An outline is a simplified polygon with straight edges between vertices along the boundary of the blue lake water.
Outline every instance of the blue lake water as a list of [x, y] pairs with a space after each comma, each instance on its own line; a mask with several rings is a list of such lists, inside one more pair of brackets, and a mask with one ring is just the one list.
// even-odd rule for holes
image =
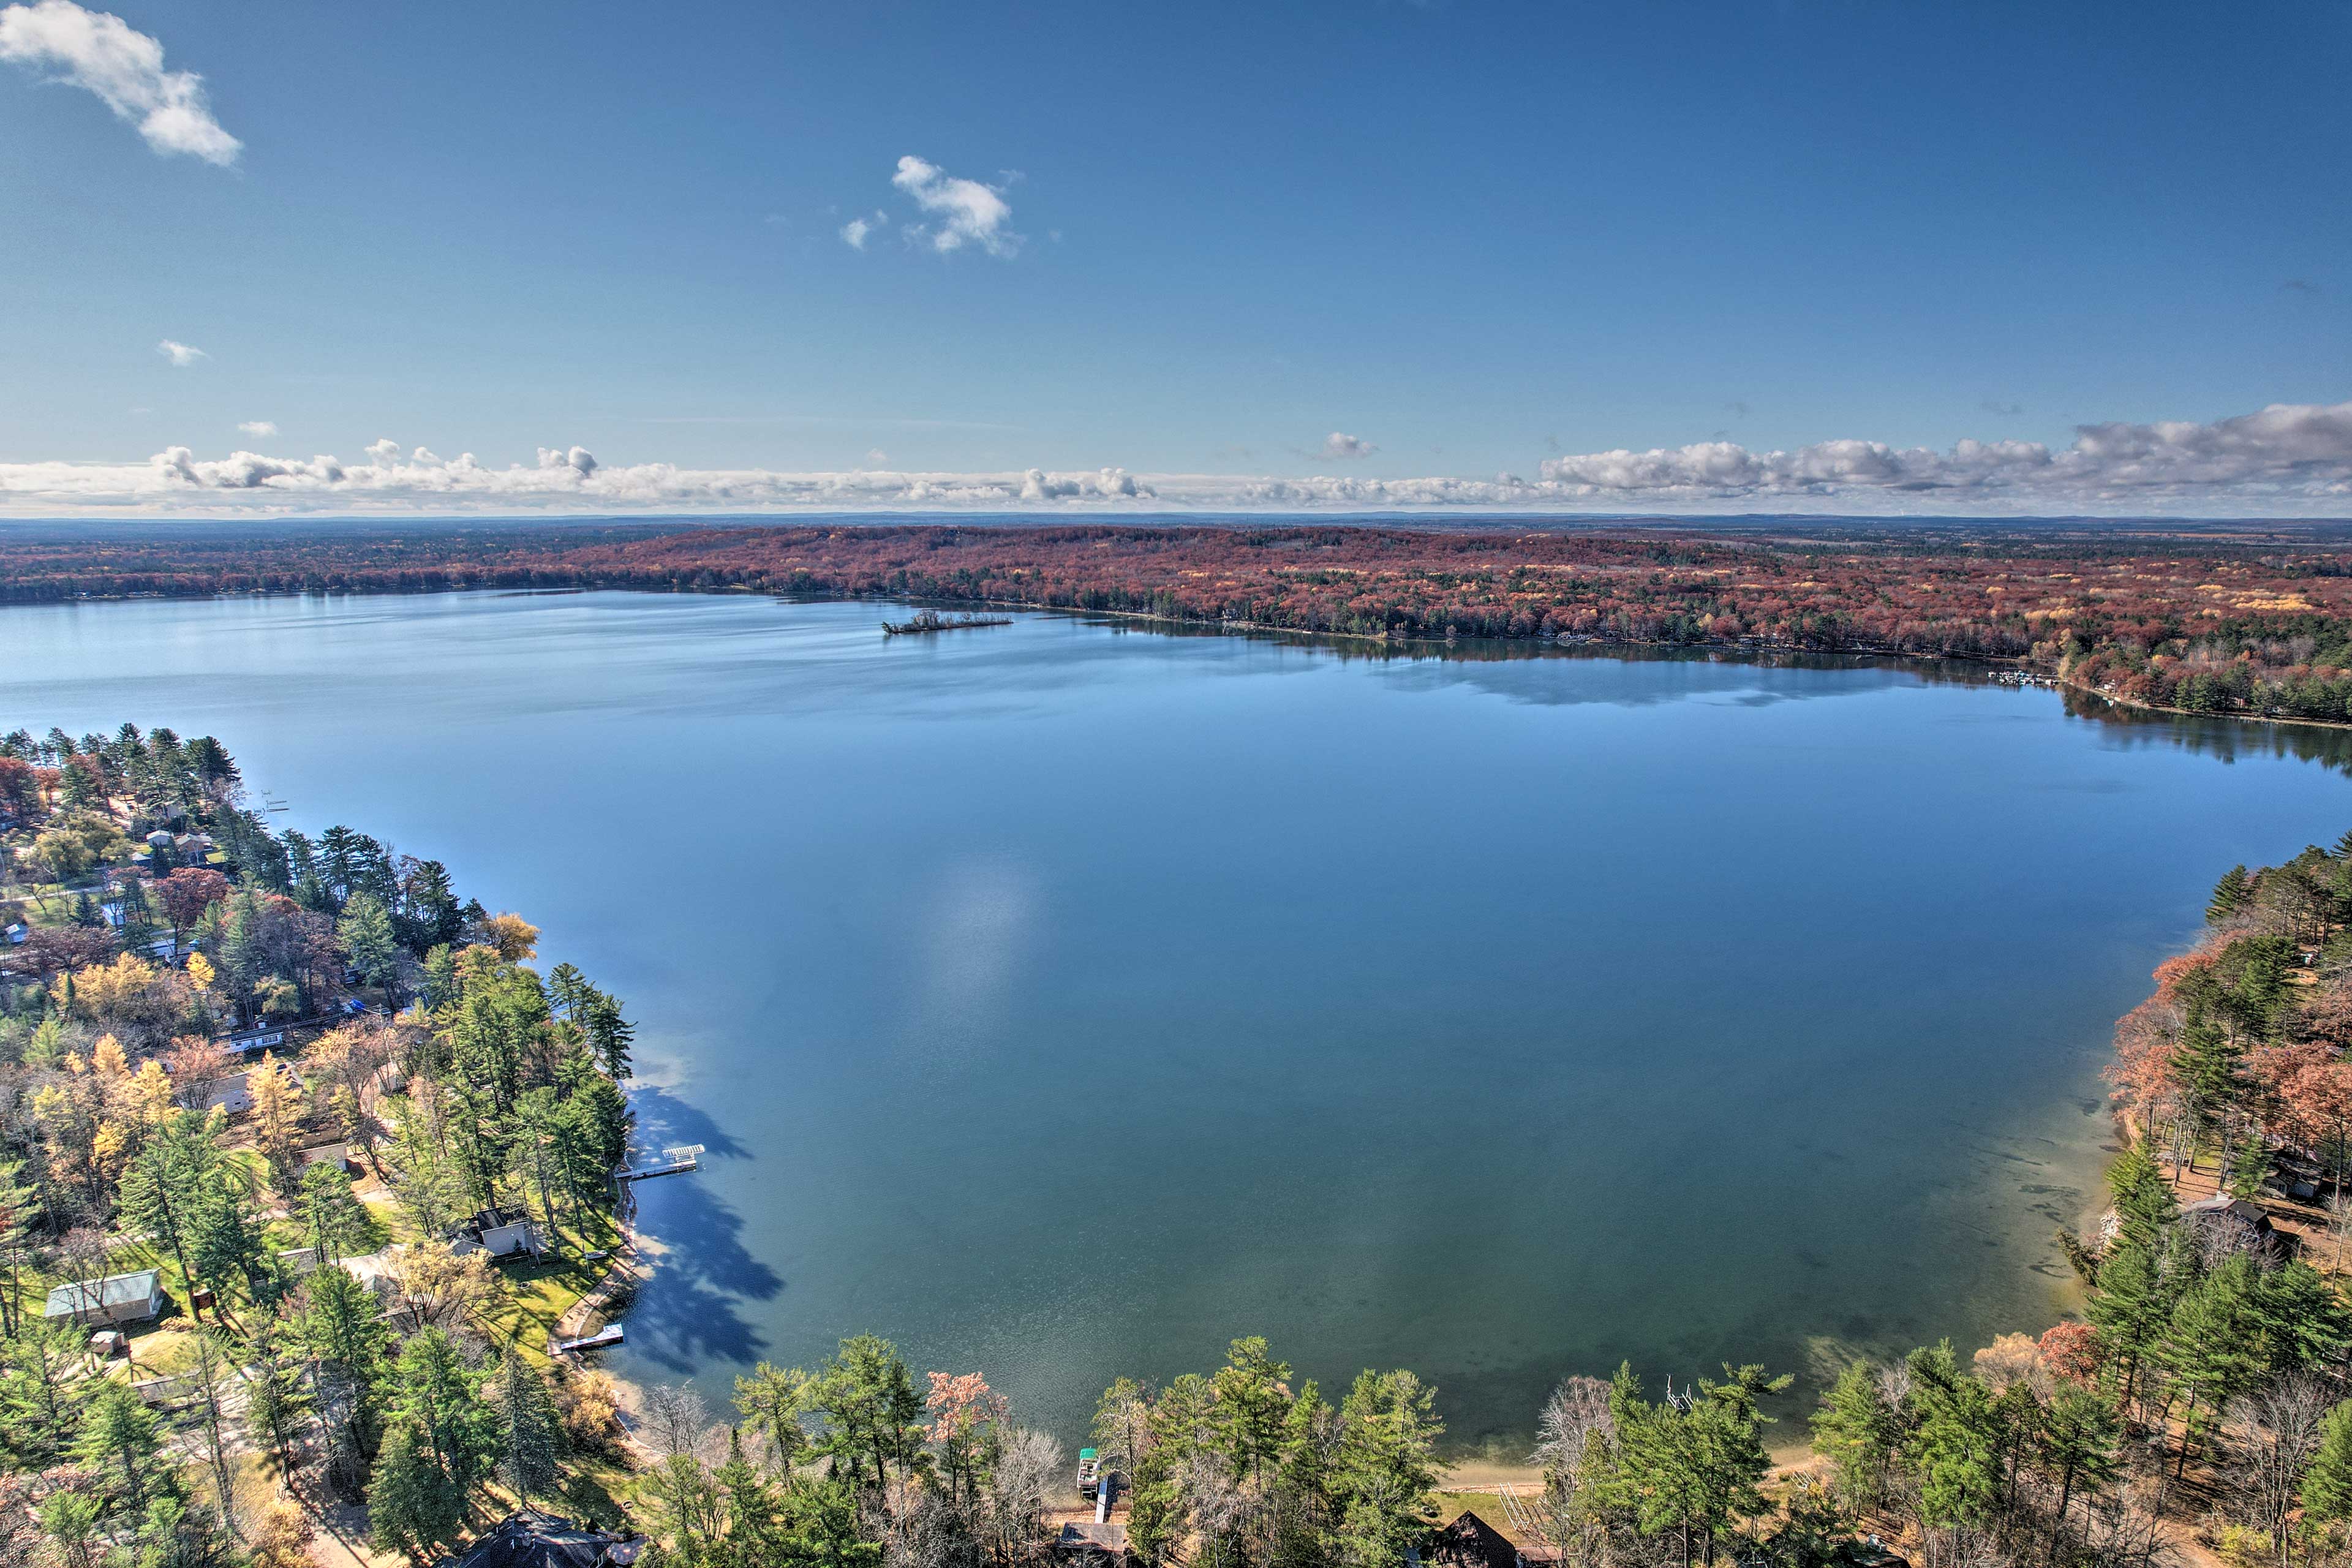
[[704, 1171], [643, 1189], [660, 1263], [630, 1322], [625, 1373], [725, 1384], [756, 1359], [813, 1364], [845, 1332], [888, 1334], [919, 1369], [976, 1370], [1069, 1439], [1109, 1378], [1208, 1369], [1230, 1336], [1256, 1332], [1327, 1384], [1368, 1365], [1410, 1365], [1435, 1382], [1455, 1438], [1512, 1454], [1549, 1384], [1570, 1372], [1710, 1373], [1728, 1359], [1810, 1373], [1839, 1352], [2043, 1328], [2065, 1303], [2066, 1272], [2049, 1237], [2090, 1205], [2107, 1129], [2096, 1073], [2109, 1032], [2231, 862], [2274, 860], [2352, 826], [2340, 735], [2072, 714], [2062, 697], [1899, 666], [1804, 667], [1698, 658], [1370, 658], [1296, 642], [1162, 634], [1045, 615], [1000, 629], [884, 640], [877, 605], [593, 593], [142, 602], [0, 609], [0, 724], [214, 731], [310, 831], [342, 820], [451, 866], [463, 890], [541, 923], [543, 959], [576, 961], [640, 1018], [646, 1142], [709, 1144]]

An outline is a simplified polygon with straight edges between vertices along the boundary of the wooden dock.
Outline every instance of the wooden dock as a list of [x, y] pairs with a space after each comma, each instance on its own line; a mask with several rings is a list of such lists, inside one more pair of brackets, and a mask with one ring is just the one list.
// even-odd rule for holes
[[667, 1175], [688, 1173], [698, 1170], [698, 1156], [706, 1150], [703, 1145], [664, 1150], [662, 1161], [655, 1164], [614, 1172], [614, 1182], [625, 1184]]

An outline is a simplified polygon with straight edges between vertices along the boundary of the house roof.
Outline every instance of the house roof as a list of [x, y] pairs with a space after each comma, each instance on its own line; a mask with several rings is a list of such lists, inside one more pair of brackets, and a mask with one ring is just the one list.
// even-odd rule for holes
[[1465, 1511], [1436, 1534], [1423, 1561], [1456, 1568], [1518, 1568], [1519, 1552], [1513, 1542], [1471, 1511]]
[[478, 1539], [471, 1548], [453, 1563], [453, 1568], [604, 1568], [635, 1562], [643, 1540], [594, 1530], [528, 1508], [513, 1514]]
[[2221, 1194], [2217, 1194], [2185, 1206], [2182, 1212], [2185, 1215], [2203, 1216], [2225, 1215], [2238, 1219], [2258, 1229], [2268, 1229], [2271, 1223], [2267, 1211], [2260, 1205], [2245, 1199], [2232, 1198]]
[[60, 1316], [151, 1300], [158, 1289], [158, 1271], [152, 1269], [109, 1277], [96, 1282], [74, 1281], [55, 1287], [48, 1294], [44, 1316]]

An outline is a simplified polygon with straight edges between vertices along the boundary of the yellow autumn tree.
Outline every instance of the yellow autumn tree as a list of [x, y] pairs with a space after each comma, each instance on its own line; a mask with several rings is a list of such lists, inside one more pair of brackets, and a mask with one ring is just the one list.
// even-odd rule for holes
[[112, 1033], [100, 1036], [93, 1047], [90, 1065], [100, 1082], [110, 1088], [117, 1081], [127, 1077], [130, 1070], [126, 1055], [118, 1038]]
[[253, 1100], [257, 1143], [281, 1184], [290, 1184], [301, 1112], [300, 1086], [289, 1068], [267, 1052], [261, 1064], [247, 1074], [247, 1087]]
[[128, 952], [107, 963], [88, 965], [73, 972], [72, 995], [74, 1010], [97, 1028], [142, 1049], [160, 1047], [172, 1036], [184, 1010], [176, 972], [162, 970]]
[[481, 923], [489, 944], [509, 963], [519, 963], [534, 956], [540, 930], [517, 913], [502, 912], [488, 916]]
[[129, 1079], [122, 1096], [143, 1125], [152, 1126], [163, 1121], [174, 1109], [173, 1084], [162, 1063], [151, 1058]]

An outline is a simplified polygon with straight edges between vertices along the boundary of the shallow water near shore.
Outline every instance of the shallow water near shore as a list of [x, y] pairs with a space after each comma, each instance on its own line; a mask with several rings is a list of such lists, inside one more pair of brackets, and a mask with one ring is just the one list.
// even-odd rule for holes
[[644, 1142], [708, 1145], [701, 1173], [646, 1184], [642, 1223], [661, 1251], [615, 1366], [640, 1380], [699, 1379], [716, 1404], [752, 1362], [813, 1364], [847, 1332], [887, 1334], [919, 1369], [976, 1370], [1073, 1445], [1109, 1378], [1210, 1369], [1229, 1337], [1254, 1332], [1328, 1387], [1368, 1366], [1410, 1365], [1435, 1383], [1455, 1442], [1515, 1458], [1553, 1380], [1630, 1361], [1654, 1378], [1755, 1360], [1811, 1378], [1841, 1354], [2046, 1327], [2069, 1296], [2053, 1232], [2093, 1204], [2107, 1125], [2097, 1074], [2113, 1019], [2145, 994], [2148, 968], [2192, 934], [2214, 877], [2352, 828], [2342, 734], [2069, 710], [2067, 699], [1929, 667], [1683, 657], [1382, 657], [1280, 639], [1171, 635], [1066, 616], [886, 640], [882, 605], [599, 593], [128, 602], [0, 609], [0, 724], [213, 731], [310, 832], [341, 820], [450, 865], [461, 890], [541, 923], [543, 961], [575, 961], [639, 1018]]

